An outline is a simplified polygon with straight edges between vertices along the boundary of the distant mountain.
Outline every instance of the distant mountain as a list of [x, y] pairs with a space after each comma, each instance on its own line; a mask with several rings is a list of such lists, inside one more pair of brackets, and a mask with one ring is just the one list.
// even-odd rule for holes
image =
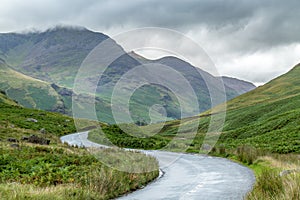
[[221, 77], [225, 85], [229, 87], [230, 88], [234, 89], [239, 95], [246, 93], [256, 88], [256, 87], [253, 83], [238, 79], [230, 77], [223, 76]]
[[[43, 32], [36, 32], [20, 34], [18, 33], [10, 33], [0, 34], [0, 58], [4, 60], [11, 69], [31, 77], [35, 80], [41, 80], [40, 83], [46, 84], [56, 96], [56, 101], [47, 101], [46, 108], [41, 105], [37, 106], [22, 102], [24, 106], [50, 110], [55, 110], [70, 114], [72, 89], [76, 75], [81, 64], [85, 57], [101, 42], [109, 38], [107, 35], [90, 31], [84, 28], [61, 27], [57, 27]], [[152, 61], [132, 53], [127, 53], [114, 41], [109, 45], [123, 55], [111, 62], [98, 83], [97, 67], [95, 72], [81, 78], [83, 82], [98, 86], [96, 94], [96, 109], [99, 120], [110, 123], [115, 123], [110, 106], [111, 104], [110, 100], [114, 87], [123, 75], [142, 63], [163, 64], [169, 66], [177, 71], [185, 77], [193, 88], [198, 98], [199, 108], [200, 112], [211, 108], [211, 102], [207, 86], [202, 76], [195, 76], [195, 72], [199, 72], [209, 80], [213, 82], [219, 79], [202, 70], [193, 66], [186, 62], [175, 57], [166, 57]], [[150, 123], [148, 111], [155, 104], [161, 104], [166, 110], [168, 119], [176, 119], [181, 117], [181, 111], [178, 101], [172, 92], [165, 87], [157, 84], [149, 84], [141, 87], [136, 90], [130, 100], [130, 111], [134, 122]], [[225, 84], [226, 94], [228, 100], [244, 92], [244, 87], [237, 87], [233, 88]], [[33, 96], [31, 92], [27, 93], [17, 97], [18, 92], [8, 92], [9, 97], [21, 102], [23, 97], [27, 102], [27, 97], [33, 99], [42, 97]], [[161, 112], [154, 110], [155, 121], [160, 121], [163, 117]], [[195, 108], [191, 105], [187, 112], [190, 115], [194, 115]], [[85, 98], [79, 94], [77, 94], [82, 100], [82, 102], [90, 102], [89, 97]], [[136, 84], [129, 80], [125, 86], [129, 87]], [[126, 111], [120, 109], [118, 113], [126, 113]], [[6, 90], [5, 86], [0, 86], [0, 89]], [[219, 90], [222, 88], [217, 88], [212, 86], [214, 90]], [[107, 52], [107, 57], [112, 56], [108, 54], [115, 52]], [[61, 105], [60, 109], [54, 108], [58, 105]], [[85, 111], [84, 106], [78, 106]], [[119, 100], [122, 101], [123, 97], [119, 96]], [[24, 86], [19, 86], [20, 91]], [[180, 87], [180, 83], [176, 83], [178, 87]]]
[[9, 65], [16, 70], [32, 77], [40, 79], [49, 82], [57, 83], [64, 86], [71, 87], [78, 69], [84, 59], [92, 49], [102, 41], [109, 37], [101, 33], [96, 33], [83, 28], [63, 27], [55, 27], [57, 28], [50, 29], [44, 32], [35, 32], [23, 34], [11, 33], [0, 34], [0, 55], [7, 63]]
[[[193, 88], [199, 100], [199, 104], [201, 104], [200, 112], [208, 109], [211, 107], [210, 102], [210, 97], [209, 92], [207, 86], [208, 83], [204, 82], [209, 80], [211, 85], [213, 86], [214, 82], [217, 82], [218, 77], [215, 77], [199, 68], [193, 66], [189, 63], [182, 60], [178, 58], [171, 56], [164, 57], [156, 60], [150, 60], [143, 57], [139, 55], [134, 52], [130, 52], [129, 55], [136, 59], [141, 63], [157, 63], [168, 66], [174, 69], [184, 76], [189, 82]], [[227, 101], [239, 95], [249, 91], [256, 87], [251, 83], [237, 79], [233, 78], [226, 77], [222, 77], [226, 93]], [[201, 74], [201, 76], [198, 75]]]
[[[23, 74], [14, 70], [7, 65], [1, 58], [0, 60], [0, 102], [3, 102], [11, 104], [18, 104], [24, 107], [59, 112], [65, 114], [71, 115], [72, 105], [72, 95], [79, 99], [78, 103], [83, 105], [90, 102], [92, 98], [90, 96], [84, 95], [73, 94], [73, 90], [59, 86], [53, 83], [51, 84], [47, 82], [39, 80]], [[97, 97], [95, 99], [95, 103], [100, 110], [106, 110], [104, 109], [110, 105], [102, 101]], [[13, 102], [9, 99], [12, 99], [16, 102]], [[7, 94], [9, 98], [5, 98]]]

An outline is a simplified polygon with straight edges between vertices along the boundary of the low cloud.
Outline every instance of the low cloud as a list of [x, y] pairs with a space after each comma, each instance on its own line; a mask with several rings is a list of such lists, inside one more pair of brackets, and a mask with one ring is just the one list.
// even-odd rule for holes
[[44, 29], [59, 24], [77, 25], [82, 26], [111, 35], [134, 28], [154, 26], [174, 29], [187, 35], [200, 44], [215, 61], [221, 73], [247, 79], [254, 82], [264, 82], [289, 69], [299, 61], [300, 27], [299, 23], [300, 15], [300, 1], [296, 0], [283, 1], [279, 0], [255, 0], [251, 1], [245, 0], [188, 0], [184, 1], [180, 0], [165, 1], [153, 0], [134, 0], [124, 1], [112, 0], [108, 1], [100, 0], [68, 0], [64, 1], [52, 0], [30, 0], [26, 1], [18, 0], [2, 0], [0, 10], [0, 32], [18, 31], [31, 28]]

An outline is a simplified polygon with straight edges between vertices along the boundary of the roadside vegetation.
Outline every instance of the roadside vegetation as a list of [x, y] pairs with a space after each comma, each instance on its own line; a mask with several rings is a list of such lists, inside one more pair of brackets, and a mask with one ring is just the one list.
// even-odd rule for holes
[[256, 149], [250, 146], [240, 146], [236, 149], [226, 149], [223, 147], [215, 147], [210, 154], [214, 156], [224, 157], [240, 163], [250, 168], [254, 171], [256, 178], [256, 182], [254, 186], [252, 191], [247, 194], [246, 199], [251, 200], [286, 200], [290, 199], [293, 200], [300, 199], [300, 160], [298, 154], [285, 154], [271, 153], [261, 149]]
[[[130, 165], [132, 169], [144, 169], [139, 174], [134, 171], [129, 173], [120, 171], [116, 168], [108, 167], [99, 160], [96, 156], [107, 155], [107, 150], [93, 150], [92, 154], [90, 149], [71, 147], [60, 142], [59, 137], [66, 134], [75, 132], [76, 129], [71, 118], [63, 115], [36, 110], [26, 109], [18, 106], [13, 102], [1, 95], [0, 100], [0, 191], [0, 199], [44, 199], [58, 200], [73, 199], [110, 199], [140, 188], [159, 175], [158, 164], [155, 158], [136, 152], [127, 152], [118, 150], [122, 157], [132, 159], [123, 162]], [[42, 138], [50, 141], [49, 145], [36, 144], [27, 140], [33, 135], [37, 138]], [[120, 160], [110, 157], [110, 164], [116, 166]], [[140, 162], [133, 162], [135, 157]], [[89, 126], [91, 122], [84, 122]]]
[[149, 137], [141, 132], [135, 129], [133, 125], [127, 124], [129, 125], [125, 125], [126, 129], [130, 131], [130, 134], [128, 134], [117, 125], [102, 125], [101, 127], [101, 131], [100, 129], [96, 129], [90, 132], [89, 135], [88, 139], [92, 141], [97, 143], [109, 145], [112, 144], [116, 146], [124, 148], [124, 147], [128, 148], [139, 149], [160, 149], [167, 145], [170, 140], [171, 139], [163, 137], [163, 135], [156, 135], [152, 137]]

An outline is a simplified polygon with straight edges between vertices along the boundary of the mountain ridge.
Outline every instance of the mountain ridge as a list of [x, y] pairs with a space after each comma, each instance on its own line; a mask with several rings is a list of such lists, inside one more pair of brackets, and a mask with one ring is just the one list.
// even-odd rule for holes
[[225, 76], [221, 76], [221, 78], [225, 85], [233, 89], [240, 95], [248, 92], [256, 88], [256, 86], [252, 83], [248, 81], [243, 80], [231, 77]]
[[[87, 28], [73, 28], [57, 27], [43, 32], [34, 32], [23, 34], [17, 33], [10, 33], [0, 34], [0, 58], [4, 60], [13, 69], [28, 76], [47, 82], [49, 85], [54, 84], [61, 88], [72, 89], [77, 72], [83, 60], [93, 48], [103, 41], [110, 37], [101, 33], [89, 31]], [[211, 102], [207, 85], [202, 77], [194, 75], [199, 72], [208, 79], [213, 81], [218, 79], [208, 73], [176, 57], [167, 57], [156, 60], [149, 60], [140, 56], [138, 59], [131, 55], [126, 53], [122, 47], [112, 40], [112, 45], [118, 49], [123, 55], [112, 62], [102, 76], [98, 83], [98, 77], [96, 72], [87, 77], [80, 77], [83, 82], [92, 84], [98, 86], [96, 95], [99, 99], [99, 103], [96, 107], [99, 116], [106, 116], [98, 120], [110, 123], [114, 123], [112, 115], [111, 108], [108, 108], [114, 87], [123, 75], [143, 62], [166, 65], [180, 72], [190, 83], [197, 95], [199, 103], [199, 109], [201, 112], [210, 108]], [[131, 111], [134, 121], [139, 121], [139, 118], [148, 123], [150, 122], [148, 112], [153, 103], [163, 105], [166, 110], [169, 119], [175, 119], [180, 117], [180, 109], [175, 97], [165, 88], [154, 84], [141, 87], [137, 90], [131, 99]], [[226, 97], [230, 99], [240, 94], [237, 91], [225, 85]], [[70, 104], [71, 100], [71, 96], [59, 97], [63, 100], [64, 104]], [[63, 89], [59, 89], [56, 93], [63, 92], [70, 93]], [[158, 111], [155, 115], [159, 120], [161, 115]], [[194, 109], [191, 106], [187, 112], [192, 113]], [[142, 105], [140, 102], [141, 99], [145, 99]], [[149, 97], [148, 101], [145, 97]], [[221, 88], [214, 88], [218, 90]]]

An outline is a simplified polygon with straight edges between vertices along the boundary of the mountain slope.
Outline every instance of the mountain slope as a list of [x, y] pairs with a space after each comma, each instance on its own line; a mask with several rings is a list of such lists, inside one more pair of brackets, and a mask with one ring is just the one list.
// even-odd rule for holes
[[300, 70], [299, 64], [287, 73], [283, 75], [278, 77], [264, 85], [259, 87], [256, 89], [240, 96], [227, 103], [228, 109], [239, 108], [245, 107], [251, 105], [259, 103], [268, 102], [274, 102], [282, 99], [286, 99], [298, 95], [300, 91], [300, 80], [299, 78]]
[[10, 105], [17, 105], [17, 102], [16, 102], [12, 100], [7, 97], [5, 92], [4, 91], [0, 91], [0, 103], [2, 103]]
[[256, 89], [231, 100], [227, 104], [226, 122], [220, 139], [220, 143], [222, 142], [226, 144], [230, 147], [242, 144], [248, 144], [275, 152], [284, 153], [295, 152], [300, 153], [300, 118], [298, 117], [300, 114], [300, 63], [292, 69], [292, 70], [285, 74]]
[[0, 50], [2, 53], [2, 58], [11, 66], [15, 69], [25, 74], [45, 81], [57, 83], [64, 86], [72, 86], [78, 68], [83, 60], [92, 49], [102, 41], [108, 38], [106, 35], [89, 31], [83, 28], [61, 27], [56, 27], [43, 32], [36, 32], [24, 34], [9, 33], [5, 34], [0, 34]]
[[[54, 110], [70, 114], [72, 95], [71, 87], [73, 88], [75, 78], [79, 68], [83, 60], [94, 47], [110, 37], [103, 34], [90, 31], [84, 28], [61, 27], [57, 27], [43, 32], [36, 32], [21, 34], [12, 33], [0, 34], [0, 57], [12, 68], [17, 71], [40, 80], [44, 83], [51, 84], [58, 95], [58, 101], [61, 101], [61, 109], [53, 108], [58, 104], [53, 102], [48, 102], [47, 110]], [[98, 86], [96, 94], [97, 99], [96, 106], [97, 114], [100, 121], [111, 123], [115, 123], [111, 107], [111, 97], [116, 84], [122, 76], [142, 63], [163, 64], [175, 69], [188, 80], [198, 97], [199, 111], [205, 111], [211, 107], [211, 100], [207, 86], [203, 78], [195, 75], [198, 70], [209, 80], [213, 82], [220, 80], [208, 73], [196, 68], [188, 63], [175, 57], [167, 57], [152, 61], [132, 53], [127, 54], [114, 40], [111, 44], [111, 48], [123, 55], [114, 60], [108, 67], [98, 83], [99, 77], [97, 67], [94, 72], [80, 78], [83, 83]], [[136, 90], [130, 99], [130, 113], [133, 121], [139, 124], [150, 123], [149, 111], [154, 104], [161, 104], [166, 111], [167, 119], [177, 119], [181, 117], [181, 110], [177, 98], [170, 90], [163, 86], [156, 84], [146, 84]], [[240, 94], [242, 92], [225, 85], [226, 95], [228, 100]], [[162, 113], [158, 110], [152, 109], [153, 113], [153, 122], [161, 121], [164, 117]], [[196, 114], [194, 106], [186, 106], [186, 111], [188, 117]], [[128, 79], [124, 87], [130, 88], [134, 87], [137, 83]], [[28, 103], [18, 97], [21, 104], [27, 107], [34, 107]], [[105, 60], [116, 52], [105, 52]], [[13, 95], [21, 92], [7, 92], [8, 95], [16, 99]], [[124, 97], [119, 94], [118, 99], [120, 102], [124, 101]], [[31, 92], [27, 92], [25, 96], [32, 99]], [[120, 113], [126, 114], [126, 110], [118, 108]], [[213, 90], [221, 90], [214, 86], [216, 85], [211, 83]], [[176, 86], [181, 87], [181, 82], [175, 82]], [[0, 85], [0, 89], [5, 90], [8, 88]], [[39, 105], [36, 108], [46, 109]], [[86, 98], [81, 98], [83, 102]], [[219, 103], [224, 103], [221, 99]], [[23, 88], [20, 86], [19, 91]]]
[[9, 67], [4, 61], [0, 59], [0, 88], [11, 98], [16, 101], [21, 105], [30, 108], [35, 108], [52, 111], [63, 111], [63, 103], [60, 97], [52, 87], [47, 83], [43, 81], [38, 80], [17, 72]]
[[240, 80], [235, 78], [222, 76], [223, 77], [221, 77], [224, 83], [224, 85], [228, 86], [228, 87], [233, 89], [240, 95], [248, 92], [256, 88], [256, 86], [252, 83], [246, 81]]
[[[218, 77], [215, 77], [208, 73], [178, 58], [171, 56], [164, 57], [156, 60], [149, 60], [139, 55], [134, 52], [131, 52], [128, 54], [143, 64], [156, 63], [170, 67], [178, 72], [183, 75], [192, 87], [196, 94], [199, 101], [200, 108], [200, 112], [202, 112], [210, 108], [211, 108], [211, 101], [209, 91], [207, 85], [209, 83], [212, 89], [218, 91], [218, 88], [213, 86], [218, 82]], [[224, 88], [226, 93], [226, 97], [228, 100], [233, 98], [250, 90], [247, 82], [241, 80], [228, 78], [224, 80]], [[234, 81], [229, 82], [233, 79]], [[253, 85], [254, 89], [256, 87]]]

